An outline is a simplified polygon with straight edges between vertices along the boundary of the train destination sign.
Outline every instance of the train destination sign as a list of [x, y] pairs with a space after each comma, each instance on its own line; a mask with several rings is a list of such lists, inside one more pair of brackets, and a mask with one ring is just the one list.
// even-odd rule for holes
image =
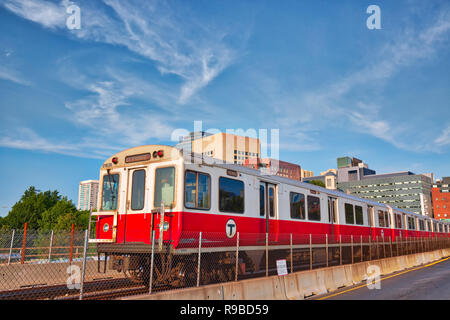
[[151, 159], [151, 154], [149, 153], [144, 153], [146, 154], [142, 154], [129, 156], [126, 157], [125, 160], [126, 163], [130, 163], [142, 161], [146, 161]]

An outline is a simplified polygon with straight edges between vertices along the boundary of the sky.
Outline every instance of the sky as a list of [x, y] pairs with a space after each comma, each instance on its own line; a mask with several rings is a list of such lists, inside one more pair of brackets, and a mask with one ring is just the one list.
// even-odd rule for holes
[[[100, 166], [108, 157], [126, 148], [147, 144], [175, 144], [173, 133], [180, 129], [194, 131], [194, 121], [201, 121], [203, 130], [256, 129], [279, 130], [279, 159], [296, 163], [316, 174], [336, 166], [336, 157], [353, 156], [363, 160], [378, 173], [410, 170], [416, 173], [434, 173], [437, 178], [450, 175], [450, 2], [446, 0], [414, 1], [345, 0], [333, 1], [307, 0], [259, 1], [249, 0], [142, 1], [108, 0], [47, 1], [41, 0], [1, 0], [0, 5], [0, 160], [2, 165], [0, 184], [0, 216], [4, 216], [30, 185], [42, 191], [55, 190], [77, 203], [79, 180], [98, 179]], [[367, 22], [373, 13], [366, 8], [376, 4], [380, 10], [381, 29], [368, 29]], [[73, 28], [74, 9], [79, 8], [80, 28]]]

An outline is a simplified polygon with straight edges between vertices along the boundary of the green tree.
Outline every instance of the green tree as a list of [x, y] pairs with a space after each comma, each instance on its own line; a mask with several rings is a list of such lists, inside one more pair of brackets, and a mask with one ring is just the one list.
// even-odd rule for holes
[[88, 227], [89, 211], [78, 211], [73, 202], [66, 197], [61, 196], [58, 191], [51, 191], [39, 192], [34, 186], [30, 186], [24, 193], [18, 202], [12, 208], [6, 217], [0, 219], [0, 229], [22, 229], [27, 221], [29, 229], [50, 230], [70, 230], [72, 222], [77, 230], [82, 230]]
[[64, 197], [53, 206], [42, 213], [42, 217], [39, 223], [39, 227], [42, 229], [47, 230], [55, 229], [55, 227], [58, 223], [61, 217], [67, 214], [71, 214], [77, 212], [75, 205], [71, 201], [66, 198], [68, 197]]
[[324, 188], [326, 187], [324, 183], [322, 181], [318, 180], [312, 180], [308, 182], [311, 184], [316, 185]]
[[19, 229], [23, 228], [25, 222], [28, 222], [28, 227], [31, 229], [37, 229], [42, 216], [42, 213], [56, 204], [61, 198], [58, 191], [54, 191], [38, 192], [34, 186], [30, 186], [24, 193], [21, 198], [12, 208], [2, 224], [7, 224], [10, 228]]

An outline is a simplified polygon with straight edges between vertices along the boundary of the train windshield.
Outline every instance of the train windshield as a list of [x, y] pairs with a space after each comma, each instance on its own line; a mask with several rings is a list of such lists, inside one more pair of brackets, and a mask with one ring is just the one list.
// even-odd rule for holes
[[155, 178], [155, 199], [154, 204], [155, 208], [160, 207], [162, 202], [164, 202], [164, 206], [171, 207], [173, 206], [174, 200], [175, 188], [174, 184], [175, 168], [173, 167], [167, 167], [161, 168], [156, 169]]
[[101, 209], [105, 211], [113, 210], [117, 210], [118, 198], [119, 178], [119, 174], [108, 174], [103, 177], [103, 188], [102, 201], [102, 205]]

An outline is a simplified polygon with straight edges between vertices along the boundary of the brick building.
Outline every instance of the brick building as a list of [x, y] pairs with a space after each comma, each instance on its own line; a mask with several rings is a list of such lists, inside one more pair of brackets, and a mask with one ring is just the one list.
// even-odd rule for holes
[[450, 177], [445, 177], [441, 180], [438, 180], [433, 184], [432, 189], [432, 196], [434, 216], [435, 219], [450, 219]]
[[253, 158], [251, 159], [245, 159], [242, 164], [244, 166], [255, 169], [261, 169], [263, 173], [275, 175], [301, 181], [301, 168], [299, 165], [279, 160], [267, 158], [259, 159], [261, 158]]

